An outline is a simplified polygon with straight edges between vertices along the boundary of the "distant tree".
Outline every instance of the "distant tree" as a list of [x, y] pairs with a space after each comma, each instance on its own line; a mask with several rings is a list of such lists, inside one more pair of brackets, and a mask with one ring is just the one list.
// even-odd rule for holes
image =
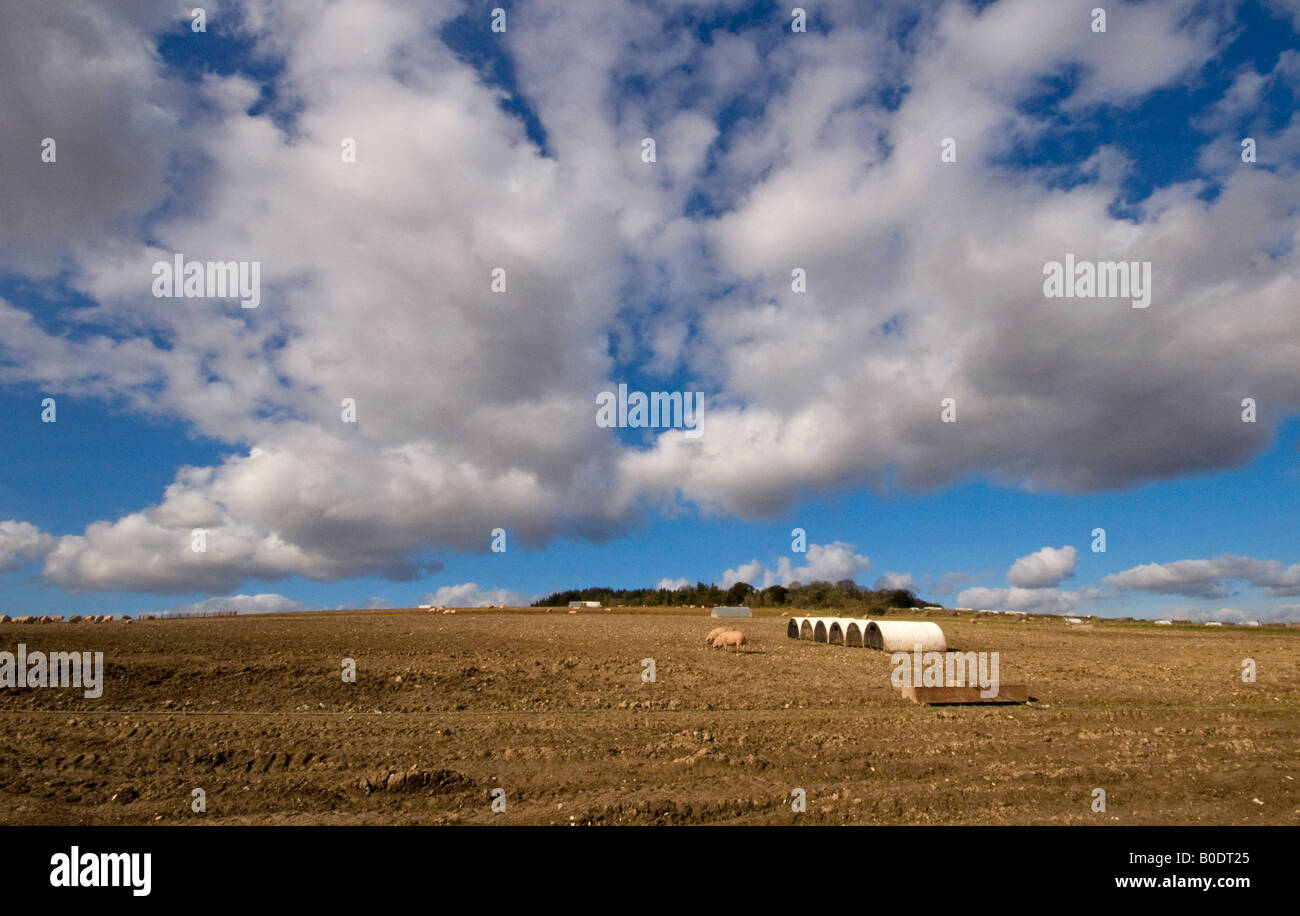
[[749, 583], [741, 582], [737, 582], [730, 587], [726, 593], [725, 599], [727, 606], [733, 606], [738, 605], [745, 600], [748, 595], [755, 590]]
[[898, 607], [914, 607], [921, 606], [914, 593], [905, 589], [896, 589], [885, 592], [886, 598], [891, 602], [891, 606]]
[[833, 583], [821, 579], [807, 584], [792, 581], [788, 586], [774, 585], [759, 591], [748, 583], [739, 582], [725, 590], [714, 584], [700, 582], [677, 591], [662, 589], [613, 589], [606, 587], [592, 587], [559, 591], [535, 602], [535, 606], [564, 606], [575, 600], [599, 601], [606, 605], [642, 606], [747, 604], [756, 607], [787, 605], [796, 608], [848, 610], [858, 613], [880, 614], [892, 607], [920, 607], [927, 603], [907, 589], [876, 591], [862, 587], [847, 578]]

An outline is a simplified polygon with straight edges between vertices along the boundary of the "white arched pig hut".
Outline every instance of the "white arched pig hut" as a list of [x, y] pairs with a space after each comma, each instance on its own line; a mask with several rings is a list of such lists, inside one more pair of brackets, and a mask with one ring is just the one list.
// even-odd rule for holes
[[801, 618], [800, 631], [800, 639], [812, 639], [814, 635], [814, 623], [812, 618], [808, 617]]
[[829, 627], [834, 622], [834, 618], [813, 618], [813, 639], [818, 642], [828, 642], [829, 636]]
[[830, 618], [827, 636], [827, 641], [832, 644], [860, 647], [865, 646], [865, 632], [870, 620], [853, 618]]
[[847, 618], [832, 617], [822, 618], [826, 625], [827, 642], [833, 644], [843, 645], [843, 628], [847, 621]]
[[932, 651], [945, 652], [947, 648], [944, 635], [939, 625], [929, 622], [907, 621], [877, 621], [873, 620], [866, 623], [865, 643], [868, 647], [890, 652], [901, 651], [912, 651], [920, 646], [921, 651]]
[[[803, 625], [808, 618], [804, 617], [793, 617], [788, 620], [787, 631], [788, 637], [795, 639], [803, 638]], [[809, 633], [811, 633], [811, 627], [809, 624]]]

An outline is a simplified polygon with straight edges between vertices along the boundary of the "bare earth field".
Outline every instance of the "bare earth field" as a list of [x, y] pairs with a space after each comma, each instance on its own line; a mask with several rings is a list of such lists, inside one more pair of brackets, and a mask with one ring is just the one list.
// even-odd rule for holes
[[[787, 639], [780, 616], [739, 621], [751, 643], [739, 653], [705, 648], [702, 636], [717, 623], [700, 612], [554, 612], [383, 611], [44, 625], [0, 624], [0, 650], [103, 651], [104, 695], [87, 700], [80, 689], [0, 689], [0, 824], [388, 824], [953, 824], [1298, 824], [1300, 815], [1300, 630], [1175, 628], [1106, 622], [1071, 629], [1059, 621], [934, 617], [956, 649], [1000, 651], [1002, 683], [1028, 683], [1030, 706], [926, 707], [909, 704], [890, 685], [887, 653]], [[506, 791], [506, 812], [493, 813], [490, 794], [498, 786]], [[1242, 659], [1257, 662], [1257, 683], [1241, 682]], [[356, 659], [357, 683], [341, 680], [344, 657]], [[654, 658], [657, 682], [642, 683], [642, 658]], [[806, 813], [790, 810], [795, 787], [807, 791]], [[194, 788], [206, 792], [207, 813], [190, 811]], [[1093, 812], [1093, 788], [1105, 788], [1107, 811]]]

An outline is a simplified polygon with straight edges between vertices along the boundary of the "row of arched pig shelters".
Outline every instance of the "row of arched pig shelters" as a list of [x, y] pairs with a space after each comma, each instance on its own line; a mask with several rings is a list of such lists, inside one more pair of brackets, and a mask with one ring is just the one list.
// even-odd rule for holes
[[880, 621], [863, 619], [832, 617], [791, 617], [786, 631], [789, 637], [852, 647], [864, 647], [887, 651], [913, 651], [919, 646], [922, 651], [946, 652], [947, 646], [942, 629], [935, 623], [914, 621]]
[[[920, 668], [922, 655], [932, 657], [941, 672], [949, 670], [949, 662], [961, 661], [961, 671], [968, 671], [976, 662], [977, 653], [950, 652], [944, 633], [936, 623], [921, 621], [888, 621], [852, 618], [800, 616], [788, 618], [787, 635], [791, 638], [851, 647], [864, 647], [890, 652], [918, 653], [915, 664]], [[998, 682], [995, 667], [992, 692], [959, 679], [949, 680], [950, 674], [938, 679], [936, 683], [907, 683], [902, 689], [903, 696], [917, 703], [931, 705], [990, 703], [1026, 703], [1029, 699], [1027, 685], [1011, 685]]]

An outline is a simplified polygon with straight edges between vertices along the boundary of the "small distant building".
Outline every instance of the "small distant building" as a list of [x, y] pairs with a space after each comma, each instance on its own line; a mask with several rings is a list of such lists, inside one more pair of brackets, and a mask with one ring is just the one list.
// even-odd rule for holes
[[1219, 621], [1210, 621], [1205, 624], [1206, 627], [1222, 627], [1223, 623]]
[[1258, 621], [1250, 620], [1251, 621], [1246, 621], [1241, 625], [1248, 627], [1256, 628], [1260, 626], [1260, 624]]
[[1171, 620], [1164, 619], [1154, 620], [1154, 625], [1163, 626], [1171, 626], [1173, 625]]
[[569, 608], [601, 608], [601, 602], [597, 601], [571, 601], [567, 604]]
[[712, 609], [711, 616], [716, 618], [735, 617], [752, 617], [752, 613], [750, 607], [735, 607], [719, 606]]

